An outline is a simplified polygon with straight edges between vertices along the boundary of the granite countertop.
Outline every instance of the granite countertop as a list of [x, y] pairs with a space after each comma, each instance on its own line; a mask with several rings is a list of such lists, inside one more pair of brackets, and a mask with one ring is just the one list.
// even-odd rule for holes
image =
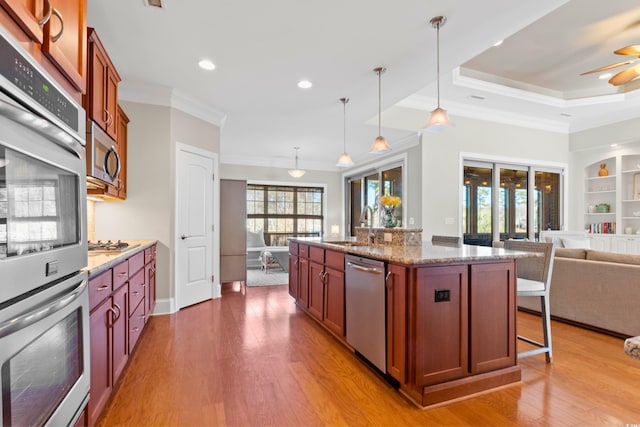
[[318, 246], [351, 254], [408, 265], [437, 264], [476, 261], [487, 261], [539, 256], [539, 254], [483, 246], [463, 245], [456, 247], [433, 245], [429, 242], [423, 242], [421, 246], [362, 245], [358, 245], [354, 240], [348, 240], [312, 238], [293, 238], [290, 240]]
[[83, 270], [88, 272], [89, 277], [94, 276], [106, 270], [153, 245], [158, 242], [155, 240], [123, 240], [130, 245], [129, 246], [126, 251], [118, 252], [88, 252], [88, 266]]

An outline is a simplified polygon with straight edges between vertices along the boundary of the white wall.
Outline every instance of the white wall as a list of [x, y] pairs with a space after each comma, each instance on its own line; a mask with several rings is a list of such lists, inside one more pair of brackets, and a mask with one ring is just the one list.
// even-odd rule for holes
[[[455, 125], [439, 133], [424, 132], [422, 136], [422, 212], [423, 240], [430, 240], [432, 234], [461, 235], [461, 226], [460, 222], [461, 206], [462, 170], [460, 153], [477, 153], [501, 158], [508, 157], [515, 159], [569, 164], [569, 155], [568, 149], [569, 141], [568, 135], [460, 117], [453, 119]], [[454, 218], [454, 224], [445, 224], [445, 218]]]

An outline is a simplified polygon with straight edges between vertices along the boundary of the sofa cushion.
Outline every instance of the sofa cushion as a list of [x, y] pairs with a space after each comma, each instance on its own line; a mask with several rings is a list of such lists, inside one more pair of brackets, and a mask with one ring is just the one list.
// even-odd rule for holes
[[591, 250], [587, 251], [586, 260], [599, 261], [625, 264], [640, 265], [640, 255], [635, 255], [614, 253], [608, 252]]
[[561, 239], [563, 248], [575, 248], [590, 249], [590, 240], [587, 238], [571, 238], [563, 237]]
[[255, 232], [247, 231], [247, 248], [252, 248], [263, 247], [267, 246], [265, 242], [264, 237], [263, 231]]
[[557, 248], [555, 251], [555, 257], [569, 258], [580, 259], [586, 259], [586, 255], [587, 251], [586, 249], [576, 248]]

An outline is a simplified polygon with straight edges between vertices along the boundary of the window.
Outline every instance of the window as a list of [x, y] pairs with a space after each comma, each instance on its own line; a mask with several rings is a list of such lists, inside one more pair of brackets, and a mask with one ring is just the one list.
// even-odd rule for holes
[[247, 184], [247, 230], [254, 232], [263, 231], [266, 244], [272, 246], [288, 246], [287, 238], [292, 237], [302, 237], [309, 236], [320, 237], [323, 233], [323, 188]]
[[538, 240], [540, 230], [559, 230], [561, 226], [562, 209], [561, 202], [563, 170], [530, 165], [506, 165], [494, 163], [465, 160], [462, 195], [463, 202], [462, 223], [465, 244], [470, 244], [490, 246], [493, 240], [518, 239]]
[[[364, 223], [368, 224], [369, 219], [373, 221], [373, 226], [378, 228], [380, 219], [379, 198], [383, 195], [399, 196], [402, 200], [403, 194], [403, 163], [399, 164], [397, 163], [384, 166], [376, 170], [370, 170], [358, 175], [347, 178], [346, 192], [348, 203], [348, 213], [346, 216], [349, 220], [346, 230], [350, 230], [350, 236], [355, 236], [355, 228]], [[395, 214], [397, 218], [403, 218], [403, 205], [402, 203], [395, 208]], [[365, 217], [365, 208], [368, 216], [371, 211], [374, 216], [370, 219]]]

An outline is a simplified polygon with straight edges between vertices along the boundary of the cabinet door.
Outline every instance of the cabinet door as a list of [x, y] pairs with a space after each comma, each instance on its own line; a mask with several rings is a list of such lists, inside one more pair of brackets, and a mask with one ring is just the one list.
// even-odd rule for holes
[[127, 296], [128, 286], [123, 286], [113, 294], [113, 308], [117, 311], [116, 316], [112, 323], [112, 333], [113, 341], [112, 348], [113, 384], [115, 384], [122, 373], [127, 363], [128, 359], [127, 327], [128, 311]]
[[127, 175], [127, 149], [128, 127], [129, 119], [119, 105], [117, 108], [117, 136], [118, 152], [120, 159], [120, 171], [118, 179], [118, 197], [121, 199], [126, 199], [126, 193], [127, 185], [126, 187]]
[[47, 0], [0, 0], [0, 5], [10, 14], [12, 18], [32, 40], [42, 45], [43, 40], [43, 30], [42, 25], [44, 25], [50, 16], [52, 10], [51, 3]]
[[90, 400], [88, 404], [90, 425], [94, 425], [102, 409], [106, 403], [113, 389], [111, 362], [111, 326], [114, 320], [117, 316], [117, 311], [112, 308], [112, 298], [108, 298], [90, 314]]
[[298, 296], [298, 279], [299, 275], [298, 268], [298, 257], [293, 255], [292, 254], [289, 258], [289, 294], [296, 300]]
[[299, 272], [298, 281], [299, 285], [298, 290], [298, 302], [303, 308], [308, 308], [309, 300], [309, 262], [307, 258], [299, 257], [298, 264], [298, 274]]
[[472, 326], [470, 340], [470, 368], [472, 373], [476, 374], [516, 365], [516, 347], [515, 260], [511, 260], [499, 263], [471, 265], [470, 306], [470, 322]]
[[146, 315], [145, 322], [148, 321], [149, 316], [152, 314], [155, 307], [156, 291], [156, 276], [155, 278], [156, 263], [155, 259], [145, 266], [145, 275], [147, 286], [148, 296], [146, 299]]
[[406, 383], [406, 369], [407, 323], [407, 311], [406, 307], [407, 301], [407, 268], [389, 263], [386, 281], [387, 295], [387, 373], [402, 383]]
[[309, 265], [309, 303], [308, 308], [310, 313], [319, 320], [323, 320], [324, 304], [324, 277], [325, 273], [324, 269], [324, 265], [310, 260]]
[[86, 36], [86, 0], [51, 0], [53, 7], [53, 14], [44, 27], [44, 38], [42, 48], [43, 53], [49, 57], [57, 68], [62, 72], [72, 85], [82, 93], [86, 92], [86, 47], [87, 43]]
[[117, 90], [119, 79], [112, 67], [110, 65], [107, 70], [105, 85], [105, 104], [104, 108], [107, 113], [106, 129], [105, 130], [107, 134], [117, 141], [118, 140], [117, 129]]
[[89, 79], [88, 96], [89, 102], [87, 106], [87, 112], [90, 118], [98, 124], [102, 129], [106, 131], [107, 127], [108, 114], [106, 110], [106, 84], [108, 69], [108, 63], [107, 59], [103, 53], [99, 44], [92, 38], [89, 47], [90, 74]]
[[426, 385], [440, 383], [468, 375], [468, 265], [459, 266], [425, 267], [417, 269], [417, 279], [415, 284], [416, 312], [414, 329], [416, 334], [415, 341], [416, 385]]
[[324, 324], [332, 331], [340, 337], [345, 337], [346, 332], [345, 325], [345, 275], [343, 271], [338, 270], [327, 267], [325, 269], [325, 291], [324, 312]]

